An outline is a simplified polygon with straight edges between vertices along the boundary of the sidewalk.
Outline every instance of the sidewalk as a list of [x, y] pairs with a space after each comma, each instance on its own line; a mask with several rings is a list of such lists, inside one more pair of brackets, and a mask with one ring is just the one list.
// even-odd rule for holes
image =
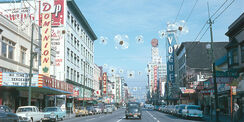
[[[219, 115], [219, 122], [231, 122], [231, 120], [230, 115]], [[204, 115], [204, 120], [208, 122], [215, 122], [216, 118], [216, 116], [214, 115], [212, 115], [212, 121], [209, 115]]]
[[75, 118], [76, 115], [73, 113], [69, 114], [71, 113], [66, 113], [66, 115], [64, 119], [65, 120], [72, 119], [70, 118]]

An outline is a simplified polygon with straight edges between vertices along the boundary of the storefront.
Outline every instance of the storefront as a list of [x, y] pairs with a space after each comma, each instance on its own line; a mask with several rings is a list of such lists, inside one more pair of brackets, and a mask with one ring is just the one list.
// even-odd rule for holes
[[[2, 105], [6, 105], [9, 106], [14, 112], [19, 106], [23, 106], [28, 105], [29, 82], [29, 76], [27, 73], [9, 72], [0, 72], [0, 100]], [[33, 74], [31, 85], [31, 105], [37, 106], [39, 109], [43, 109], [45, 107], [54, 105], [49, 101], [53, 101], [49, 98], [55, 95], [60, 95], [71, 94], [73, 91], [73, 87], [72, 85], [65, 82], [56, 80], [52, 78], [44, 76], [40, 74]], [[65, 103], [65, 101], [59, 101], [59, 103]], [[60, 105], [61, 108], [64, 105]], [[53, 102], [56, 104], [58, 102]]]

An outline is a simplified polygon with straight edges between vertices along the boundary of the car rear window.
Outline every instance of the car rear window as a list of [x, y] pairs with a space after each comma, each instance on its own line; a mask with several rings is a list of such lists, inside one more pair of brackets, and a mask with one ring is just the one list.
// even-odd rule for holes
[[193, 109], [200, 110], [200, 107], [198, 106], [188, 106], [187, 109]]
[[139, 104], [134, 103], [136, 104], [130, 103], [132, 104], [128, 104], [128, 107], [139, 107]]

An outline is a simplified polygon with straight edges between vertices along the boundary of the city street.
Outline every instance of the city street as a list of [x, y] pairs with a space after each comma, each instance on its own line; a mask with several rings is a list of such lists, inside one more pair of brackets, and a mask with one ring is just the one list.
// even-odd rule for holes
[[101, 114], [92, 116], [78, 117], [69, 119], [64, 121], [65, 122], [78, 122], [82, 121], [85, 122], [138, 122], [136, 121], [141, 122], [198, 122], [195, 120], [188, 120], [175, 117], [174, 116], [163, 113], [156, 111], [143, 109], [142, 115], [142, 119], [141, 120], [137, 119], [125, 119], [124, 113], [125, 111], [125, 109], [118, 109], [118, 110], [114, 112], [111, 114]]

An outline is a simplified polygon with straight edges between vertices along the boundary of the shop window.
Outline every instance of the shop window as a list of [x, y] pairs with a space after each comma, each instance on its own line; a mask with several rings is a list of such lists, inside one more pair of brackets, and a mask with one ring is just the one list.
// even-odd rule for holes
[[20, 59], [21, 57], [20, 62], [22, 64], [26, 64], [26, 51], [27, 49], [23, 47], [21, 47], [21, 49], [20, 56], [21, 54]]

